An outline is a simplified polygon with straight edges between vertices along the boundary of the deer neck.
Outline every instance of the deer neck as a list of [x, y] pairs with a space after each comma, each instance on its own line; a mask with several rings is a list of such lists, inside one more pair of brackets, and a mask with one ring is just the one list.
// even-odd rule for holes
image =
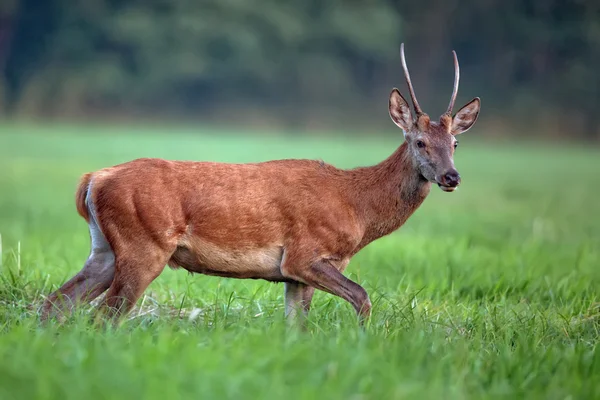
[[419, 207], [430, 192], [431, 184], [419, 173], [409, 155], [406, 141], [389, 157], [377, 165], [352, 170], [354, 183], [352, 196], [360, 219], [365, 229], [362, 247], [371, 242], [398, 229], [414, 212]]

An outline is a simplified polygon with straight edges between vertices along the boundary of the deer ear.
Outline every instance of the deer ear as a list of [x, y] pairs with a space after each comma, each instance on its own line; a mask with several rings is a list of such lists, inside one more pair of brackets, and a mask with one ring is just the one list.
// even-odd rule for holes
[[452, 121], [451, 134], [454, 135], [458, 135], [467, 131], [473, 126], [477, 119], [479, 114], [481, 101], [478, 96], [464, 106], [457, 112]]
[[391, 118], [394, 123], [404, 131], [404, 136], [409, 131], [413, 124], [413, 121], [411, 111], [409, 105], [400, 93], [398, 89], [394, 88], [390, 94], [389, 101], [389, 113]]

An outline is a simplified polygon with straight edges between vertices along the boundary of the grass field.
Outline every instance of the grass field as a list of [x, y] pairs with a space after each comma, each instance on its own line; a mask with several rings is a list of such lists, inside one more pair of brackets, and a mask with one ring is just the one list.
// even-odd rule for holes
[[351, 305], [326, 293], [316, 293], [307, 334], [287, 330], [283, 316], [283, 286], [260, 281], [227, 280], [166, 269], [148, 290], [128, 320], [119, 329], [97, 330], [85, 320], [91, 309], [83, 309], [64, 325], [39, 326], [36, 310], [43, 297], [80, 269], [90, 251], [86, 224], [75, 212], [74, 189], [81, 173], [142, 156], [239, 162], [284, 158], [320, 158], [341, 167], [373, 164], [387, 157], [401, 141], [400, 131], [397, 138], [288, 137], [227, 134], [215, 131], [97, 127], [6, 125], [0, 127], [0, 232], [3, 244], [0, 278], [0, 399], [228, 399], [469, 399], [474, 398], [600, 399], [600, 150], [578, 147], [536, 145], [518, 142], [494, 145], [477, 140], [477, 127], [463, 136], [455, 160], [464, 181], [459, 191], [449, 194], [436, 189], [402, 229], [368, 246], [353, 259], [346, 274], [366, 287], [374, 304], [372, 321], [365, 331], [359, 330]]

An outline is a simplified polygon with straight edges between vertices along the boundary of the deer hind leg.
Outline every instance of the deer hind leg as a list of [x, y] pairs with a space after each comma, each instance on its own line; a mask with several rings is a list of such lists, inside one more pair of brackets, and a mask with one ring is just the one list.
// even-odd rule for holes
[[113, 251], [111, 247], [93, 219], [89, 223], [92, 250], [82, 270], [49, 296], [43, 304], [41, 318], [43, 322], [50, 317], [57, 315], [64, 316], [65, 311], [70, 313], [76, 305], [89, 303], [108, 289], [113, 280], [115, 269], [115, 259]]
[[115, 276], [101, 306], [102, 312], [116, 323], [131, 310], [139, 298], [151, 283], [158, 277], [165, 267], [174, 250], [166, 250], [149, 240], [142, 244], [139, 240], [137, 245], [121, 246], [116, 256]]

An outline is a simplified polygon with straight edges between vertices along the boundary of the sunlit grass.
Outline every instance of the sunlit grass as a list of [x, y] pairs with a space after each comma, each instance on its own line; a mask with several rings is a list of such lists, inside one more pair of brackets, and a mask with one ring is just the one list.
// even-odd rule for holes
[[89, 323], [91, 309], [82, 309], [63, 326], [38, 324], [37, 309], [42, 298], [80, 269], [88, 253], [89, 240], [85, 223], [76, 213], [73, 196], [78, 177], [85, 172], [138, 157], [153, 156], [169, 158], [242, 162], [294, 157], [319, 158], [341, 167], [373, 164], [388, 156], [402, 139], [367, 135], [360, 138], [238, 135], [219, 131], [116, 128], [31, 127], [6, 125], [0, 134], [0, 228], [3, 243], [0, 285], [0, 399], [161, 398], [322, 398], [326, 399], [461, 398], [596, 398], [600, 396], [600, 356], [597, 349], [600, 332], [600, 251], [599, 152], [593, 149], [539, 146], [529, 144], [493, 145], [478, 141], [474, 129], [463, 136], [455, 160], [464, 182], [459, 191], [448, 195], [436, 189], [401, 230], [372, 244], [354, 258], [346, 274], [366, 287], [373, 302], [373, 317], [365, 332], [358, 328], [352, 307], [340, 299], [317, 292], [309, 319], [309, 332], [304, 334], [288, 330], [283, 319], [283, 287], [279, 284], [208, 277], [167, 269], [151, 286], [121, 328], [100, 330]]

